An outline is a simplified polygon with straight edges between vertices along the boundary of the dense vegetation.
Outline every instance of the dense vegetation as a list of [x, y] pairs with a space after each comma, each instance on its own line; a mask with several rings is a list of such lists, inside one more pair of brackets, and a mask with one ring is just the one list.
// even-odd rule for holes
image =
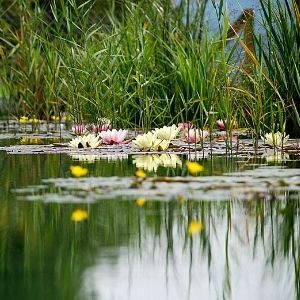
[[[235, 119], [239, 126], [251, 128], [254, 135], [259, 137], [262, 132], [277, 131], [299, 134], [300, 117], [298, 113], [300, 96], [299, 53], [299, 8], [294, 0], [279, 1], [261, 0], [262, 21], [249, 10], [244, 13], [238, 27], [231, 26], [222, 0], [218, 6], [212, 1], [218, 17], [219, 30], [213, 33], [206, 28], [205, 9], [208, 3], [204, 0], [196, 9], [190, 10], [190, 1], [184, 1], [176, 8], [169, 0], [141, 1], [83, 1], [67, 0], [53, 1], [19, 0], [11, 1], [1, 0], [0, 5], [0, 89], [2, 115], [18, 117], [24, 115], [49, 120], [63, 112], [68, 112], [76, 123], [98, 122], [101, 117], [109, 117], [116, 126], [149, 128], [189, 120], [201, 127], [212, 128], [218, 118], [226, 119], [229, 128]], [[239, 60], [234, 59], [238, 50], [245, 53]], [[265, 29], [255, 32], [259, 26]]]

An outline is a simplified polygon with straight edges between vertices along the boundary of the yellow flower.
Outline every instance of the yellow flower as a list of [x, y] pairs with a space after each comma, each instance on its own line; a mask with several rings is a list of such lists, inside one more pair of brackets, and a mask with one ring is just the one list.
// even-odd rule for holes
[[28, 120], [28, 117], [24, 116], [22, 116], [19, 120], [21, 124], [26, 124]]
[[188, 234], [191, 235], [199, 233], [203, 228], [203, 224], [199, 221], [195, 220], [193, 221], [191, 221], [188, 227]]
[[54, 122], [56, 122], [60, 120], [60, 117], [58, 116], [53, 115], [51, 118]]
[[146, 202], [145, 198], [140, 197], [135, 200], [135, 203], [138, 207], [142, 207], [145, 203]]
[[71, 221], [72, 220], [76, 222], [79, 222], [84, 221], [88, 219], [88, 215], [87, 211], [81, 209], [77, 209], [72, 213], [71, 217]]
[[204, 167], [198, 163], [196, 162], [189, 162], [189, 160], [186, 164], [189, 172], [190, 173], [193, 175], [194, 175], [204, 170]]
[[72, 175], [76, 177], [80, 177], [84, 176], [88, 173], [88, 169], [87, 168], [83, 168], [80, 166], [70, 166], [70, 168]]
[[38, 119], [34, 117], [32, 118], [31, 119], [30, 117], [29, 122], [33, 124], [38, 124], [40, 122], [39, 119]]
[[144, 171], [140, 169], [139, 169], [135, 172], [135, 176], [139, 178], [146, 178], [146, 175]]

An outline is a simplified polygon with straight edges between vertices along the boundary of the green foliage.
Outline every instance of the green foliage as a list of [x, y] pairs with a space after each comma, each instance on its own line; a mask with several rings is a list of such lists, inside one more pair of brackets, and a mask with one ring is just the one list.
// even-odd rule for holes
[[[287, 119], [300, 123], [298, 114], [299, 82], [299, 51], [297, 47], [299, 32], [296, 4], [292, 5], [286, 0], [286, 8], [274, 7], [268, 2], [262, 2], [263, 23], [266, 30], [263, 37], [254, 33], [255, 49], [246, 43], [240, 30], [244, 30], [248, 39], [252, 32], [253, 19], [246, 27], [237, 29], [235, 42], [227, 45], [230, 26], [222, 5], [215, 6], [219, 16], [219, 32], [212, 36], [206, 30], [204, 24], [204, 12], [207, 1], [200, 2], [192, 19], [190, 1], [183, 1], [175, 8], [170, 1], [123, 1], [122, 5], [106, 4], [106, 10], [99, 11], [99, 19], [95, 13], [97, 2], [76, 2], [72, 0], [53, 1], [44, 6], [35, 1], [16, 0], [15, 4], [0, 16], [2, 26], [0, 43], [1, 49], [1, 91], [10, 113], [15, 116], [32, 115], [49, 120], [51, 116], [63, 111], [70, 112], [75, 122], [96, 122], [103, 117], [111, 118], [115, 126], [148, 128], [189, 120], [201, 127], [213, 128], [217, 118], [223, 118], [230, 125], [234, 119], [241, 126], [251, 127], [255, 136], [259, 137], [262, 131], [285, 130]], [[247, 69], [243, 67], [243, 62], [233, 62], [232, 56], [239, 42], [243, 46], [248, 61]], [[6, 15], [17, 7], [18, 13], [14, 26], [7, 21]]]

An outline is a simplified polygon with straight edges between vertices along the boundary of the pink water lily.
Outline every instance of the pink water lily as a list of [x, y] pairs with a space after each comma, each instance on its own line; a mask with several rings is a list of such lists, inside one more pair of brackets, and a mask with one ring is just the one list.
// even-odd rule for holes
[[75, 133], [77, 135], [82, 135], [86, 133], [87, 131], [86, 126], [82, 124], [76, 124], [72, 126], [72, 130], [74, 134]]
[[187, 129], [189, 129], [193, 128], [193, 124], [189, 121], [188, 122], [178, 123], [177, 127], [178, 127], [180, 131]]
[[185, 136], [187, 142], [190, 143], [197, 143], [206, 138], [208, 135], [209, 134], [207, 130], [195, 129], [190, 129], [186, 131]]
[[223, 131], [224, 129], [225, 131], [225, 124], [223, 120], [222, 119], [218, 119], [216, 122], [218, 129]]
[[101, 131], [99, 134], [102, 140], [103, 144], [110, 144], [108, 145], [117, 144], [121, 144], [126, 143], [125, 138], [128, 132], [127, 130], [123, 130], [121, 129], [117, 131], [116, 129], [111, 129], [113, 130], [108, 129], [107, 131]]
[[[226, 127], [227, 123], [225, 122], [221, 119], [220, 119], [216, 121], [216, 124], [219, 130], [224, 131], [225, 131], [227, 126]], [[237, 123], [235, 119], [233, 119], [230, 121], [230, 125], [232, 129], [236, 129], [238, 128]]]
[[103, 123], [99, 125], [93, 125], [92, 130], [95, 133], [99, 133], [103, 131], [107, 131], [107, 130], [111, 129], [111, 124], [109, 123]]

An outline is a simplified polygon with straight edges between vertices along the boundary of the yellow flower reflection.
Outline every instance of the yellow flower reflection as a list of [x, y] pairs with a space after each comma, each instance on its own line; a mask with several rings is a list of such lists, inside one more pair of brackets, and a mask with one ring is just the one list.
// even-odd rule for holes
[[178, 155], [172, 154], [160, 154], [162, 155], [156, 154], [147, 154], [143, 155], [133, 155], [133, 164], [135, 164], [138, 168], [143, 169], [150, 172], [156, 172], [159, 166], [174, 168], [178, 166], [182, 167], [182, 163]]
[[71, 221], [72, 220], [76, 222], [80, 222], [84, 221], [88, 219], [88, 215], [87, 211], [81, 209], [77, 209], [72, 213], [71, 217]]
[[188, 234], [191, 235], [199, 233], [203, 228], [203, 225], [200, 221], [194, 220], [192, 221], [191, 221], [188, 227]]
[[86, 175], [88, 173], [88, 169], [87, 168], [83, 168], [80, 166], [70, 166], [70, 170], [73, 176], [77, 177], [81, 177]]
[[144, 205], [146, 201], [145, 198], [140, 197], [135, 200], [135, 204], [139, 207], [145, 206]]
[[192, 162], [188, 161], [186, 164], [189, 172], [190, 174], [195, 175], [198, 173], [203, 171], [204, 169], [204, 167], [203, 166], [196, 162]]

